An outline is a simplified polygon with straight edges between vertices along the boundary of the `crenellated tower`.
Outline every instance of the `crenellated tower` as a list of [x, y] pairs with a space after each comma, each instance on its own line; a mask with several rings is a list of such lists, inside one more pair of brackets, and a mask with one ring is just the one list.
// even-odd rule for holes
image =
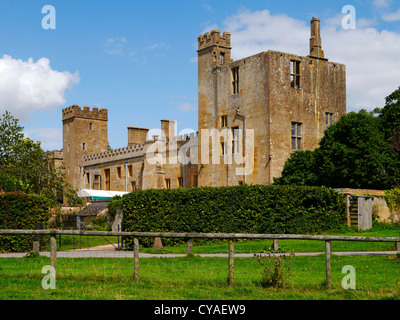
[[[217, 128], [220, 114], [219, 95], [221, 95], [220, 88], [221, 74], [221, 70], [228, 67], [231, 63], [231, 35], [228, 31], [222, 33], [218, 30], [213, 30], [198, 37], [198, 125], [199, 134], [198, 147], [201, 151], [201, 133], [203, 129], [212, 129]], [[201, 162], [201, 152], [197, 153], [199, 157], [198, 161], [201, 176], [204, 166], [209, 167]], [[216, 169], [215, 166], [211, 166], [212, 170]]]
[[108, 110], [104, 108], [101, 109], [94, 107], [90, 111], [90, 107], [84, 106], [83, 109], [77, 105], [73, 105], [62, 110], [63, 132], [63, 150], [66, 181], [71, 184], [74, 189], [78, 190], [83, 187], [83, 179], [84, 175], [83, 168], [83, 156], [106, 151], [108, 148], [108, 136], [107, 132]]

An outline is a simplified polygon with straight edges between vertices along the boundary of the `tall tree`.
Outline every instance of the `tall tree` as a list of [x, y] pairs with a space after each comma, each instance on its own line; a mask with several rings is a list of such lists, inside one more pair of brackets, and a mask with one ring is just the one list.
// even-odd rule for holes
[[65, 196], [67, 201], [72, 204], [78, 200], [76, 194], [66, 182], [62, 168], [56, 168], [52, 157], [49, 152], [45, 152], [41, 147], [41, 143], [24, 137], [22, 132], [23, 127], [18, 124], [18, 120], [13, 117], [8, 111], [0, 120], [0, 128], [2, 135], [7, 134], [10, 136], [1, 138], [0, 155], [0, 188], [4, 191], [22, 191], [28, 193], [40, 194], [46, 196], [50, 201], [54, 205], [63, 201], [63, 196]]
[[390, 189], [396, 186], [400, 187], [400, 87], [386, 98], [386, 105], [381, 109], [376, 109], [372, 112], [363, 111], [349, 113], [327, 129], [317, 149], [311, 152], [294, 152], [285, 164], [281, 178], [275, 179], [276, 184], [294, 184], [323, 185], [331, 187], [343, 187], [381, 189]]

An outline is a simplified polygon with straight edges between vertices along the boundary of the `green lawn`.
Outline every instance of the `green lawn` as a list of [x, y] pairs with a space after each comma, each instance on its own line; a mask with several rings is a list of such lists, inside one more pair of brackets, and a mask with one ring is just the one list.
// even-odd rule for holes
[[[263, 288], [260, 284], [262, 267], [256, 258], [235, 258], [235, 287], [230, 289], [227, 283], [228, 263], [226, 258], [206, 258], [196, 257], [174, 258], [144, 258], [140, 260], [140, 279], [138, 283], [133, 282], [133, 259], [123, 258], [57, 258], [56, 289], [44, 290], [40, 284], [44, 276], [41, 272], [43, 266], [50, 264], [50, 259], [45, 257], [27, 258], [1, 258], [0, 263], [0, 299], [8, 300], [45, 299], [75, 300], [108, 299], [185, 300], [247, 300], [277, 299], [282, 300], [327, 299], [331, 300], [342, 299], [357, 300], [400, 299], [400, 261], [397, 256], [332, 256], [332, 289], [328, 291], [324, 287], [325, 275], [325, 262], [324, 255], [310, 257], [294, 257], [291, 263], [292, 275], [289, 279], [290, 287], [283, 289]], [[340, 286], [344, 276], [341, 272], [344, 265], [353, 265], [356, 271], [356, 290], [345, 290]]]
[[[363, 242], [341, 241], [334, 241], [332, 244], [332, 250], [337, 252], [344, 251], [390, 251], [395, 250], [395, 242]], [[399, 224], [388, 225], [376, 224], [372, 229], [360, 232], [347, 227], [342, 232], [331, 232], [325, 234], [334, 235], [371, 237], [400, 237], [400, 231]], [[285, 252], [325, 252], [325, 242], [313, 240], [279, 240], [279, 249]], [[235, 253], [261, 253], [271, 250], [273, 240], [241, 240], [235, 242]], [[228, 253], [228, 240], [207, 241], [194, 239], [193, 242], [193, 254], [210, 253]], [[141, 248], [141, 252], [154, 253], [179, 253], [183, 254], [187, 253], [187, 244], [172, 246], [165, 246], [162, 250], [157, 250], [150, 248]]]

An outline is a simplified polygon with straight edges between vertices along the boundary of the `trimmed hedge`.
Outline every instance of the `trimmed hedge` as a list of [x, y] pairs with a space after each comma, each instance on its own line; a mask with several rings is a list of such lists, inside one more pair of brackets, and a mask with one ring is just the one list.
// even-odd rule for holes
[[[135, 191], [123, 197], [123, 222], [125, 231], [154, 232], [187, 232], [210, 233], [255, 233], [278, 234], [316, 234], [342, 226], [345, 222], [345, 202], [342, 195], [333, 189], [322, 187], [294, 186], [276, 186], [244, 185], [231, 187], [216, 187], [188, 188]], [[163, 239], [163, 244], [170, 244], [181, 242], [177, 239]], [[141, 244], [148, 245], [153, 244], [153, 239], [141, 239]], [[131, 239], [127, 239], [127, 245], [131, 244]]]
[[[44, 230], [47, 226], [47, 223], [50, 217], [48, 200], [44, 197], [38, 195], [15, 192], [5, 193], [0, 194], [0, 229], [36, 229], [38, 222]], [[0, 237], [0, 251], [15, 252], [23, 252], [32, 249], [33, 241], [36, 241], [36, 236], [32, 235], [24, 236], [17, 236], [5, 235]]]

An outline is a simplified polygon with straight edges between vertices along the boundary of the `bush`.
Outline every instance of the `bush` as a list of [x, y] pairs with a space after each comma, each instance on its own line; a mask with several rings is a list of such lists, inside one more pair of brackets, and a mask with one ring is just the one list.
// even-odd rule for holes
[[[243, 185], [232, 187], [216, 187], [188, 188], [135, 191], [124, 196], [122, 201], [124, 214], [123, 221], [125, 231], [154, 232], [175, 232], [184, 233], [188, 232], [205, 233], [258, 233], [281, 234], [311, 234], [320, 233], [340, 227], [345, 221], [345, 203], [343, 197], [333, 189], [322, 187], [290, 186], [258, 186]], [[177, 239], [163, 239], [163, 244], [173, 244], [181, 241]], [[141, 243], [145, 245], [152, 244], [153, 239], [141, 239]], [[127, 239], [129, 245], [132, 239]]]
[[[38, 224], [44, 229], [47, 227], [47, 223], [50, 217], [48, 200], [44, 197], [39, 195], [19, 193], [18, 192], [0, 194], [0, 229], [36, 229]], [[27, 248], [31, 248], [33, 243], [36, 239], [35, 235], [19, 236], [5, 235], [0, 237], [0, 250], [14, 252], [20, 252]]]
[[122, 207], [123, 203], [122, 201], [122, 197], [118, 195], [116, 196], [114, 196], [107, 206], [108, 210], [109, 213], [111, 218], [114, 219], [116, 215], [117, 209], [119, 207], [123, 208]]
[[385, 192], [385, 199], [390, 209], [391, 209], [395, 211], [400, 211], [400, 188], [393, 188], [395, 189], [387, 190]]
[[263, 257], [259, 256], [257, 257], [262, 267], [261, 280], [260, 285], [265, 288], [271, 287], [278, 288], [284, 288], [288, 286], [291, 275], [292, 253], [289, 257], [289, 261], [287, 265], [287, 255], [277, 256], [270, 253], [268, 255]]

